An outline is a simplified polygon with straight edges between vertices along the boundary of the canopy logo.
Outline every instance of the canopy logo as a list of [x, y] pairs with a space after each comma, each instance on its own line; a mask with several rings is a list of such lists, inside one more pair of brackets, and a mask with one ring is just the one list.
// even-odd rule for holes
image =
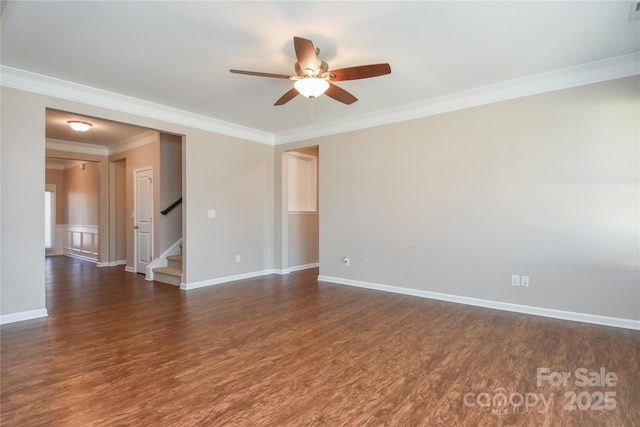
[[[468, 407], [475, 407], [490, 408], [493, 415], [504, 416], [510, 414], [512, 409], [522, 407], [525, 412], [535, 410], [540, 413], [548, 413], [557, 393], [525, 392], [514, 392], [509, 394], [504, 387], [497, 387], [492, 392], [466, 393], [463, 398], [464, 405]], [[540, 387], [547, 385], [554, 387], [614, 387], [618, 385], [618, 375], [614, 372], [609, 372], [603, 367], [596, 371], [581, 367], [572, 372], [568, 371], [554, 371], [545, 367], [536, 369], [536, 385]], [[565, 391], [564, 396], [564, 403], [563, 410], [573, 411], [580, 410], [611, 411], [617, 407], [616, 392], [611, 390], [593, 391]]]
[[[476, 394], [472, 392], [466, 393], [463, 398], [464, 406], [471, 407], [477, 406], [482, 407], [491, 408], [494, 415], [509, 415], [509, 407], [516, 408], [524, 406], [526, 413], [533, 408], [537, 408], [537, 412], [546, 413], [549, 409], [554, 397], [554, 393], [550, 394], [548, 400], [543, 393], [538, 393], [528, 392], [524, 393], [516, 392], [510, 394], [502, 387], [495, 388], [493, 393], [483, 392]], [[541, 403], [542, 405], [538, 408]]]

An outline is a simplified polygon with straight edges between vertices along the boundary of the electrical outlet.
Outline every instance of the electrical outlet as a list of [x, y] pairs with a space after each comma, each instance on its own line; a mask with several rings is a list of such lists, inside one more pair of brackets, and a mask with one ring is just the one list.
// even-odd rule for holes
[[518, 287], [521, 286], [520, 281], [520, 276], [518, 275], [512, 275], [511, 278], [511, 285], [514, 286]]
[[521, 279], [521, 286], [524, 287], [529, 287], [529, 276], [522, 276]]
[[235, 261], [236, 263], [240, 263], [241, 261], [241, 257], [240, 255], [236, 255], [235, 257]]
[[351, 266], [350, 265], [350, 258], [348, 257], [344, 257], [343, 260], [344, 265], [347, 267]]

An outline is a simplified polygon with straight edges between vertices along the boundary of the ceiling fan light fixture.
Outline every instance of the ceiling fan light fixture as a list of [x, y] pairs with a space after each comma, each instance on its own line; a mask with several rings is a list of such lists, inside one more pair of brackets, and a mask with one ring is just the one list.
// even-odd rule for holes
[[302, 95], [308, 98], [314, 98], [319, 96], [323, 94], [330, 86], [329, 82], [324, 79], [316, 77], [310, 77], [297, 80], [294, 84], [295, 89]]
[[85, 132], [89, 130], [92, 126], [92, 124], [86, 122], [78, 121], [67, 121], [68, 125], [74, 130], [80, 132]]

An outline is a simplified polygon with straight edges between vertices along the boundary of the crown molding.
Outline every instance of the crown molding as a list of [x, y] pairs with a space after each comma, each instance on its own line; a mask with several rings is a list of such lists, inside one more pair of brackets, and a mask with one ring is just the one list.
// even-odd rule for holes
[[121, 153], [130, 150], [144, 146], [151, 143], [158, 142], [160, 137], [158, 131], [153, 130], [149, 130], [140, 134], [130, 137], [123, 141], [113, 145], [110, 145], [108, 148], [109, 155]]
[[60, 140], [48, 138], [45, 143], [45, 148], [48, 150], [52, 150], [82, 154], [102, 156], [109, 156], [109, 150], [105, 146]]
[[66, 164], [63, 166], [63, 170], [69, 169], [81, 166], [83, 164], [88, 162], [89, 161], [75, 160], [68, 160]]
[[49, 159], [50, 158], [46, 158], [45, 161], [45, 169], [48, 170], [64, 170], [65, 168], [61, 161]]
[[59, 140], [50, 138], [46, 139], [46, 149], [83, 154], [97, 155], [102, 156], [107, 156], [120, 153], [137, 148], [141, 147], [145, 145], [159, 141], [159, 132], [154, 130], [148, 130], [140, 134], [130, 137], [123, 141], [110, 146], [106, 146], [94, 144], [81, 143], [63, 140]]
[[194, 113], [91, 87], [23, 70], [1, 65], [0, 70], [0, 85], [12, 88], [82, 103], [181, 125], [266, 144], [273, 145], [274, 141], [273, 134]]
[[346, 119], [331, 122], [324, 125], [316, 125], [312, 128], [305, 127], [275, 134], [275, 145], [299, 141], [415, 119], [497, 102], [620, 78], [628, 77], [640, 74], [640, 53], [636, 53], [620, 56], [503, 82], [426, 100], [419, 102]]
[[26, 71], [0, 65], [0, 85], [92, 105], [248, 140], [271, 145], [277, 145], [426, 117], [477, 106], [558, 90], [636, 75], [640, 75], [640, 52], [629, 54], [503, 82], [376, 112], [334, 121], [311, 128], [303, 127], [273, 134], [162, 105]]

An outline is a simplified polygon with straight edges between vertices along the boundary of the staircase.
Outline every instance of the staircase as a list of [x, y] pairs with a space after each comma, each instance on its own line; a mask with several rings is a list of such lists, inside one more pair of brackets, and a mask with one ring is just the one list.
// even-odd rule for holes
[[167, 257], [168, 266], [162, 267], [153, 268], [153, 280], [177, 286], [180, 286], [182, 277], [182, 255], [173, 255]]

